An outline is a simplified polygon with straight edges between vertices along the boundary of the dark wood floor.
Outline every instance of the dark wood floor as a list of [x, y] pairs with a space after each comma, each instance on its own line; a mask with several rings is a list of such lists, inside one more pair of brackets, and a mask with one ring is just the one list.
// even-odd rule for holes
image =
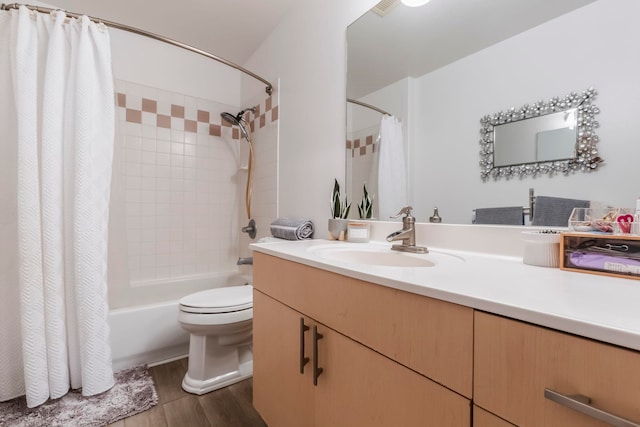
[[252, 405], [252, 379], [245, 380], [227, 387], [199, 396], [184, 392], [181, 387], [181, 383], [187, 368], [187, 359], [183, 359], [150, 368], [150, 372], [154, 379], [159, 400], [156, 406], [140, 414], [130, 417], [109, 425], [109, 427], [252, 427], [267, 427]]

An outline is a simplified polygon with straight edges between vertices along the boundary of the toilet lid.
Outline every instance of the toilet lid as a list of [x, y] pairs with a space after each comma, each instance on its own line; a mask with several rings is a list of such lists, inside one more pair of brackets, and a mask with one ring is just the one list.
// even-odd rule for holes
[[192, 313], [224, 313], [244, 310], [252, 308], [253, 303], [252, 296], [253, 287], [249, 285], [233, 286], [206, 290], [185, 296], [179, 302], [181, 311]]

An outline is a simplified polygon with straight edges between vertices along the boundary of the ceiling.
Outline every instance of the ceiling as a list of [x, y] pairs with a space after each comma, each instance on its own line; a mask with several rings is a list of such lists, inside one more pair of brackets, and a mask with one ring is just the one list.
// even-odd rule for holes
[[420, 76], [585, 5], [596, 0], [432, 0], [426, 6], [415, 8], [409, 8], [398, 2], [384, 17], [369, 12], [352, 24], [347, 30], [348, 44], [348, 98], [358, 98], [409, 76], [416, 77]]
[[[409, 8], [397, 2], [384, 17], [368, 12], [348, 28], [348, 97], [357, 98], [408, 76], [417, 77], [556, 17], [596, 0], [432, 0], [425, 7]], [[194, 46], [242, 66], [275, 28], [286, 13], [296, 4], [296, 0], [183, 0], [179, 2], [138, 0], [49, 0], [42, 2], [66, 10], [112, 21], [155, 33]]]
[[244, 63], [274, 29], [288, 10], [297, 0], [186, 0], [174, 1], [160, 0], [152, 2], [147, 0], [43, 0], [43, 2], [65, 10], [120, 23], [158, 34], [196, 47], [240, 65]]

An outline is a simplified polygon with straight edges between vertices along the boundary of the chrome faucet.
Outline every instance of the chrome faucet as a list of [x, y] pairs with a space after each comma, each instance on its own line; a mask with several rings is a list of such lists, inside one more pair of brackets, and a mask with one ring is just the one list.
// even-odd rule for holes
[[402, 244], [393, 245], [390, 249], [399, 251], [415, 253], [428, 253], [428, 248], [421, 246], [416, 246], [415, 233], [415, 219], [411, 214], [412, 206], [406, 206], [401, 209], [399, 213], [391, 218], [396, 218], [403, 215], [403, 229], [392, 233], [387, 236], [386, 241], [391, 242], [401, 240]]

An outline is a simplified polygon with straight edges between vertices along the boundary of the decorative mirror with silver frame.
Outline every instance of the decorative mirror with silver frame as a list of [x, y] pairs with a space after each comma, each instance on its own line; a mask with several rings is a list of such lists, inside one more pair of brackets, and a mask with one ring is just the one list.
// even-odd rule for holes
[[485, 116], [481, 120], [480, 159], [481, 175], [483, 179], [519, 176], [562, 173], [567, 174], [577, 171], [594, 171], [603, 160], [598, 155], [597, 144], [599, 140], [595, 130], [600, 124], [594, 119], [600, 110], [592, 103], [598, 91], [592, 88], [579, 93], [573, 92], [562, 98], [555, 97], [546, 102], [541, 101]]

